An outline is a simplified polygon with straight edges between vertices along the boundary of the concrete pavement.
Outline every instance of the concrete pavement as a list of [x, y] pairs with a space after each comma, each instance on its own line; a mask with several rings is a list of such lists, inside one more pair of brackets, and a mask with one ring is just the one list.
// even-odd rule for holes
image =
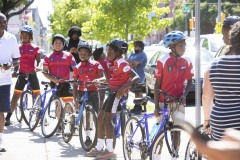
[[[34, 132], [29, 131], [28, 127], [23, 120], [22, 123], [18, 123], [14, 113], [11, 119], [12, 125], [4, 128], [4, 136], [3, 134], [4, 141], [4, 145], [7, 151], [8, 152], [0, 152], [0, 160], [66, 160], [79, 159], [90, 160], [95, 158], [84, 157], [85, 151], [81, 147], [80, 141], [78, 136], [74, 136], [72, 140], [68, 144], [63, 141], [61, 135], [59, 136], [54, 135], [54, 136], [50, 138], [46, 138], [42, 135], [41, 128], [38, 126]], [[186, 112], [185, 119], [193, 123], [195, 122], [195, 107], [187, 107]], [[115, 153], [117, 153], [117, 160], [124, 160], [122, 149], [122, 139], [117, 139], [117, 144], [115, 149]], [[133, 94], [130, 94], [128, 104], [133, 105], [132, 102]], [[155, 123], [154, 119], [150, 120], [150, 127]], [[149, 102], [151, 106], [154, 103]], [[42, 79], [44, 78], [39, 78]]]
[[[54, 135], [53, 137], [49, 138], [44, 138], [41, 132], [41, 128], [39, 127], [33, 132], [29, 131], [28, 126], [23, 122], [19, 124], [13, 114], [12, 119], [13, 124], [11, 126], [5, 127], [4, 132], [4, 142], [7, 152], [0, 153], [0, 160], [68, 160], [84, 158], [84, 160], [90, 160], [94, 158], [84, 157], [85, 151], [81, 147], [80, 142], [78, 136], [74, 136], [72, 140], [67, 144], [63, 141], [61, 135], [59, 136]], [[186, 107], [186, 119], [191, 122], [195, 121], [195, 107]], [[117, 154], [117, 160], [123, 160], [122, 145], [122, 140], [117, 138], [117, 143], [115, 151]], [[149, 123], [153, 124], [154, 120]]]

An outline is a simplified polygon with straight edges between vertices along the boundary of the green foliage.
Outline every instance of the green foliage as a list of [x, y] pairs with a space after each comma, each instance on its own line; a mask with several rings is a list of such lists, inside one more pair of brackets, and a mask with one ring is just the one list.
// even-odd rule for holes
[[[218, 15], [217, 0], [201, 0], [200, 12], [200, 26], [201, 34], [213, 33], [214, 32], [214, 28], [216, 23], [216, 19]], [[239, 0], [221, 0], [221, 4], [222, 2], [223, 4], [221, 8], [222, 12], [227, 16], [225, 17], [232, 15], [240, 15], [240, 6]], [[183, 1], [184, 0], [178, 0], [177, 3], [178, 4], [176, 8], [175, 7], [175, 12], [173, 24], [171, 26], [172, 29], [176, 29], [177, 26], [178, 28], [178, 29], [183, 31], [184, 29], [185, 24], [184, 21], [184, 16], [182, 12], [182, 7], [184, 6]], [[195, 0], [187, 0], [187, 2], [191, 4], [186, 4], [193, 10], [193, 14], [195, 14]], [[235, 6], [234, 7], [232, 3], [238, 3], [239, 5]], [[191, 18], [189, 13], [188, 18], [188, 19]]]
[[[84, 39], [94, 39], [99, 40], [105, 43], [111, 39], [117, 37], [127, 40], [129, 34], [133, 35], [134, 39], [141, 39], [145, 36], [149, 34], [153, 29], [155, 30], [164, 29], [172, 23], [171, 19], [165, 18], [160, 18], [170, 11], [169, 7], [165, 7], [159, 8], [158, 6], [159, 0], [92, 0], [71, 0], [71, 4], [69, 0], [54, 0], [54, 13], [51, 17], [51, 21], [52, 29], [54, 33], [61, 33], [66, 35], [68, 28], [74, 25], [81, 27]], [[150, 13], [152, 14], [151, 18], [149, 18]]]
[[[14, 0], [0, 0], [0, 9], [1, 13], [2, 13], [6, 16], [8, 20], [13, 16], [18, 15], [24, 12], [34, 1], [35, 0], [16, 0], [18, 1]], [[18, 8], [18, 9], [16, 12], [15, 9]]]

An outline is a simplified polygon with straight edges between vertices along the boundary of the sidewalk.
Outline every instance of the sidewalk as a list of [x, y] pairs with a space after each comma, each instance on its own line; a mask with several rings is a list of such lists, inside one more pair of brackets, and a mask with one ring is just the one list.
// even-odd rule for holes
[[[84, 156], [85, 152], [81, 147], [80, 141], [78, 136], [74, 136], [72, 140], [68, 144], [63, 141], [61, 135], [57, 136], [55, 135], [49, 138], [45, 138], [42, 134], [40, 125], [34, 132], [29, 131], [28, 127], [23, 120], [22, 123], [18, 123], [16, 119], [15, 114], [13, 114], [12, 119], [12, 125], [4, 128], [4, 136], [3, 134], [4, 141], [4, 145], [7, 151], [8, 152], [0, 152], [0, 160], [63, 160], [72, 160], [77, 158], [79, 159], [84, 157], [84, 159], [85, 160], [90, 160], [95, 158], [85, 157]], [[116, 139], [118, 144], [116, 149], [115, 149], [118, 156], [116, 159], [123, 160], [122, 147], [122, 140]]]
[[[81, 147], [80, 142], [78, 136], [74, 136], [70, 143], [66, 144], [62, 139], [61, 135], [59, 136], [54, 135], [53, 137], [49, 138], [44, 138], [41, 132], [41, 128], [39, 127], [33, 132], [29, 131], [28, 127], [24, 122], [18, 123], [14, 114], [12, 117], [12, 125], [4, 128], [4, 142], [7, 152], [0, 153], [0, 160], [70, 160], [84, 158], [84, 160], [90, 160], [94, 158], [84, 157], [85, 152]], [[186, 120], [187, 120], [193, 123], [195, 122], [195, 107], [186, 107]], [[117, 138], [117, 143], [115, 151], [117, 154], [117, 160], [123, 160], [122, 145], [122, 140]], [[154, 122], [150, 123], [153, 124]]]

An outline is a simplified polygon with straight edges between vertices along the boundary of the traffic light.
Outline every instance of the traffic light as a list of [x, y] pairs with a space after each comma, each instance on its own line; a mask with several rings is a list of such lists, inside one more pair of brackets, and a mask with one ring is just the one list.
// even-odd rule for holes
[[193, 17], [189, 19], [189, 28], [190, 30], [194, 30], [195, 28], [195, 17]]
[[224, 13], [221, 13], [221, 22], [223, 22], [224, 21], [226, 16], [225, 15]]
[[192, 30], [193, 30], [193, 19], [191, 19], [193, 18], [189, 19], [189, 29]]

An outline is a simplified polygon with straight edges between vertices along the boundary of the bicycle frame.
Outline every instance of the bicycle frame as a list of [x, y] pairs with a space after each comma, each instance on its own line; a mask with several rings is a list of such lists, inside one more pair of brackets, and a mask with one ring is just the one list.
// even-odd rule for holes
[[44, 113], [50, 103], [50, 99], [49, 100], [47, 103], [48, 104], [44, 104], [46, 103], [46, 95], [51, 92], [52, 92], [52, 94], [50, 98], [52, 97], [52, 96], [56, 95], [57, 89], [57, 85], [53, 86], [55, 87], [48, 90], [47, 89], [48, 85], [46, 84], [44, 89], [44, 93], [42, 94], [40, 94], [41, 100], [41, 109], [42, 107], [40, 114], [40, 119], [42, 119], [44, 115]]
[[[152, 140], [150, 140], [149, 128], [148, 123], [148, 119], [154, 116], [154, 113], [144, 113], [144, 115], [139, 121], [136, 128], [135, 129], [130, 139], [130, 143], [131, 142], [137, 130], [140, 126], [140, 125], [144, 125], [145, 127], [145, 137], [147, 141], [148, 151], [149, 151], [151, 144], [151, 142], [156, 136], [157, 135], [160, 133], [167, 123], [169, 118], [168, 112], [167, 108], [164, 108], [164, 110], [159, 112], [159, 113], [164, 116], [163, 117], [162, 119], [159, 127], [158, 130], [153, 137]], [[139, 150], [140, 150], [140, 148], [129, 143], [131, 147], [133, 147]]]
[[84, 108], [85, 110], [86, 102], [87, 100], [88, 102], [88, 92], [85, 88], [84, 91], [84, 95], [80, 98], [79, 103], [78, 109], [79, 107], [79, 112], [75, 122], [75, 125], [79, 125], [80, 120], [83, 114]]
[[[117, 119], [117, 114], [115, 114], [113, 120], [116, 125], [114, 129], [115, 131], [115, 137], [118, 138], [121, 136], [120, 130], [121, 126], [121, 118]], [[121, 107], [121, 110], [126, 109], [127, 104], [126, 106], [126, 100], [127, 100], [126, 96], [122, 96], [119, 103], [120, 103]]]

